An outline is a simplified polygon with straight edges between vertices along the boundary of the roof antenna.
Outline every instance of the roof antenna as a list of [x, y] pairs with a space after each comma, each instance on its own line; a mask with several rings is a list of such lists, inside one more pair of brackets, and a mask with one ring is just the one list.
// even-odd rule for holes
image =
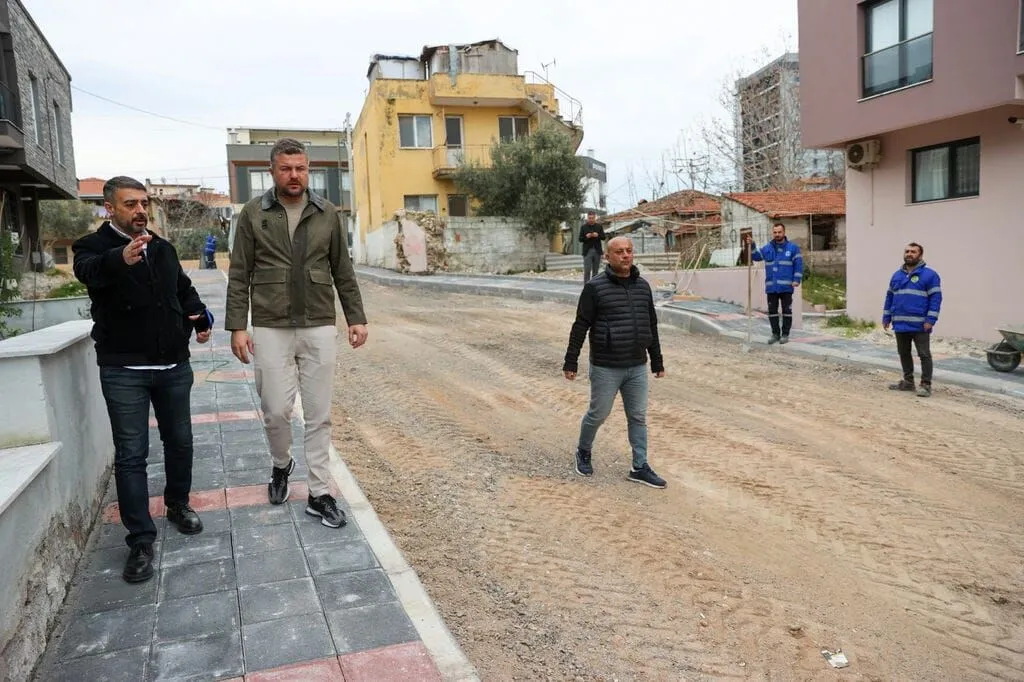
[[554, 57], [551, 62], [545, 63], [541, 62], [541, 67], [544, 72], [544, 77], [546, 81], [550, 81], [548, 73], [549, 67], [553, 66], [557, 66], [557, 62]]

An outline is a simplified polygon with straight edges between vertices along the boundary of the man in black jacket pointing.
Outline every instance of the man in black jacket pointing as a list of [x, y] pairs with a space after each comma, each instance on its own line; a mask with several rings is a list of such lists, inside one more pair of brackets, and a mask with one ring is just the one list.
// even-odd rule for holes
[[189, 340], [194, 330], [200, 344], [209, 340], [212, 319], [181, 266], [172, 244], [147, 230], [149, 202], [144, 184], [122, 175], [108, 180], [103, 189], [105, 206], [110, 218], [96, 231], [73, 243], [75, 276], [86, 285], [92, 304], [93, 332], [102, 390], [107, 405], [115, 449], [115, 480], [120, 514], [130, 551], [123, 573], [124, 580], [134, 583], [147, 580], [153, 576], [153, 545], [157, 532], [150, 511], [146, 468], [149, 449], [149, 407], [153, 406], [165, 454], [166, 486], [163, 492], [167, 518], [182, 534], [200, 533], [203, 523], [189, 505], [193, 456], [190, 397], [194, 377], [189, 361]]
[[591, 395], [589, 410], [583, 418], [575, 459], [575, 471], [582, 476], [592, 476], [591, 449], [598, 430], [609, 414], [617, 394], [621, 393], [628, 426], [628, 435], [632, 451], [632, 466], [628, 474], [629, 480], [657, 488], [666, 488], [666, 482], [653, 471], [647, 461], [647, 435], [646, 416], [648, 397], [647, 359], [649, 354], [652, 372], [656, 378], [664, 378], [665, 372], [658, 333], [652, 290], [634, 265], [632, 241], [625, 237], [616, 237], [608, 243], [606, 255], [608, 268], [585, 284], [579, 300], [576, 318], [571, 331], [563, 368], [565, 378], [571, 381], [577, 377], [579, 353], [589, 330]]

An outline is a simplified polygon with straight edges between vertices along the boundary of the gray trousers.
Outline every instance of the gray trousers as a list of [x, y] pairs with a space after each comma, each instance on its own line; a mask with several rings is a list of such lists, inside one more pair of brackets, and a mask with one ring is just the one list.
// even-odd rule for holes
[[583, 255], [584, 271], [584, 284], [594, 276], [599, 273], [602, 255], [601, 251], [594, 249], [590, 249]]

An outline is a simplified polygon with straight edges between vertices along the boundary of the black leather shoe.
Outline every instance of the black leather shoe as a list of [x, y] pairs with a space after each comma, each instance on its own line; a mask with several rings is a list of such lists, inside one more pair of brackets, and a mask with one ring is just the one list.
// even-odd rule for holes
[[154, 575], [153, 562], [153, 548], [151, 544], [140, 543], [132, 547], [122, 575], [124, 580], [129, 583], [137, 583], [144, 582], [150, 579]]
[[197, 513], [187, 504], [183, 505], [169, 506], [166, 511], [166, 516], [169, 522], [177, 526], [179, 532], [189, 535], [196, 534], [203, 530], [203, 525]]

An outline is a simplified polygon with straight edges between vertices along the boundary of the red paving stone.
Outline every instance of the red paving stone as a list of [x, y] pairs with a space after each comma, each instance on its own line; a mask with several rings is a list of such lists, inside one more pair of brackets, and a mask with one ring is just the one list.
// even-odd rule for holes
[[[149, 505], [150, 515], [154, 518], [165, 516], [166, 510], [162, 496], [150, 497]], [[118, 503], [114, 502], [106, 507], [103, 514], [103, 523], [116, 523], [120, 522], [119, 508]]]
[[247, 674], [244, 682], [333, 682], [344, 679], [338, 658], [331, 658], [311, 662], [292, 665], [274, 669]]
[[[226, 508], [233, 508], [257, 505], [267, 503], [267, 486], [263, 484], [250, 486], [236, 487], [226, 489]], [[304, 481], [291, 481], [289, 485], [289, 499], [300, 499], [308, 496], [308, 487]]]
[[[219, 412], [193, 414], [191, 420], [192, 424], [204, 424], [251, 420], [262, 420], [262, 414], [254, 409], [249, 411]], [[155, 417], [149, 419], [149, 427], [154, 428], [158, 425]]]
[[339, 657], [342, 671], [346, 682], [412, 682], [441, 681], [441, 675], [422, 642], [416, 642], [346, 655]]
[[[190, 493], [190, 505], [197, 511], [212, 511], [226, 508], [225, 489], [208, 491], [194, 492]], [[149, 506], [151, 517], [156, 518], [166, 516], [166, 508], [162, 496], [155, 496], [150, 498]], [[118, 523], [120, 520], [118, 503], [110, 503], [103, 511], [103, 523]]]

